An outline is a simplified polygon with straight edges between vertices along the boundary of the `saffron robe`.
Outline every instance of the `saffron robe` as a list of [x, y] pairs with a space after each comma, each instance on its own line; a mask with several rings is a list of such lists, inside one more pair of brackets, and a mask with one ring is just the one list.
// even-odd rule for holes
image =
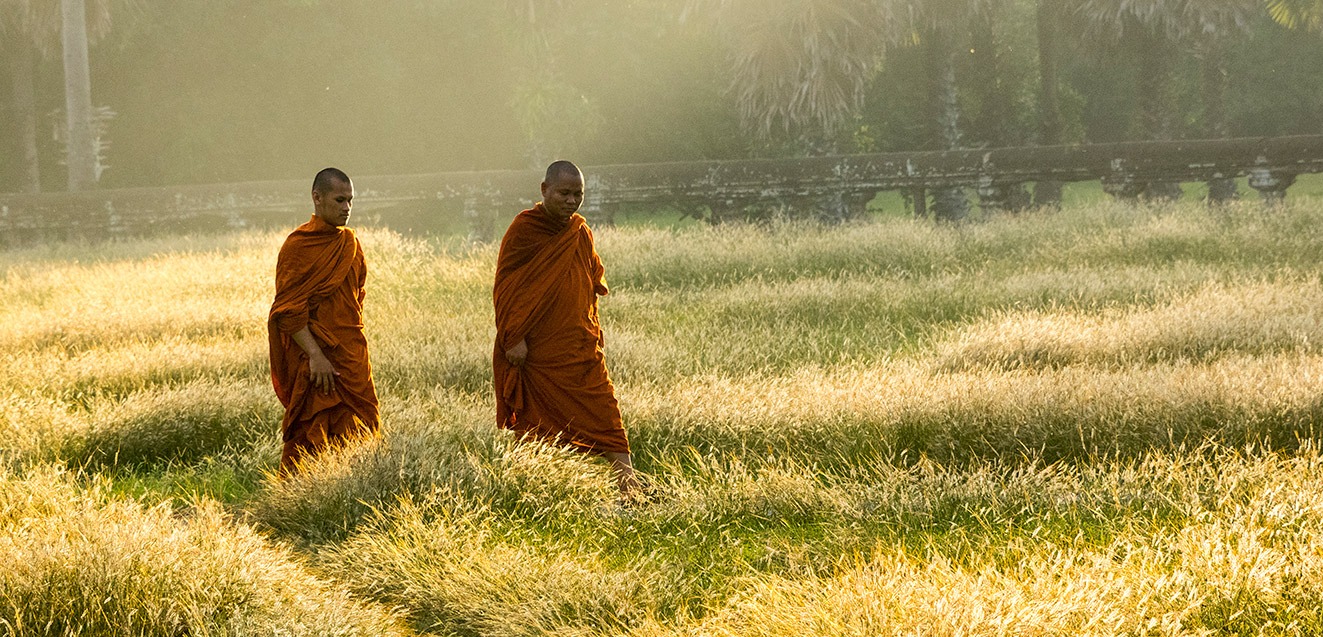
[[[268, 322], [271, 376], [275, 392], [286, 410], [282, 422], [283, 445], [280, 471], [293, 471], [299, 458], [354, 438], [375, 435], [379, 427], [378, 402], [373, 381], [362, 315], [367, 270], [360, 243], [351, 229], [332, 226], [316, 216], [290, 234], [280, 250], [276, 271], [276, 291]], [[306, 326], [337, 373], [333, 391], [325, 394], [310, 382], [309, 357], [291, 336]]]
[[[493, 295], [497, 331], [493, 359], [497, 425], [521, 434], [555, 444], [568, 444], [583, 451], [629, 453], [629, 446], [613, 387], [604, 362], [602, 333], [598, 319], [597, 297], [608, 293], [603, 267], [594, 246], [593, 237], [583, 217], [574, 213], [566, 223], [551, 216], [540, 204], [517, 215], [504, 235], [498, 257]], [[513, 366], [506, 357], [506, 352], [525, 339], [529, 351], [523, 366]]]

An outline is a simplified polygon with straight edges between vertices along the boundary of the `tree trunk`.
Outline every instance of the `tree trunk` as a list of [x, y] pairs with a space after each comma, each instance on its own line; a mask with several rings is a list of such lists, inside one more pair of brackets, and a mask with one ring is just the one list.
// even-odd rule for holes
[[[954, 52], [940, 32], [934, 29], [928, 32], [928, 66], [930, 82], [930, 111], [935, 131], [935, 141], [945, 150], [956, 150], [962, 146], [962, 134], [960, 128], [960, 113], [955, 73]], [[956, 221], [964, 218], [968, 211], [968, 202], [962, 188], [943, 187], [933, 189], [933, 214], [935, 219], [943, 221]]]
[[94, 144], [85, 0], [62, 0], [62, 14], [63, 20], [62, 35], [65, 82], [67, 130], [66, 159], [68, 170], [68, 190], [73, 191], [86, 190], [94, 187], [97, 180], [96, 169], [97, 159]]
[[[1040, 78], [1039, 95], [1039, 145], [1056, 145], [1062, 143], [1062, 128], [1058, 90], [1057, 51], [1056, 41], [1057, 25], [1056, 16], [1051, 6], [1052, 0], [1038, 0], [1036, 10], [1037, 41]], [[1035, 184], [1033, 202], [1035, 206], [1057, 208], [1061, 206], [1062, 184], [1057, 181], [1043, 181]]]
[[974, 75], [971, 79], [979, 97], [980, 107], [974, 127], [977, 136], [989, 147], [1002, 147], [1010, 145], [1008, 120], [1012, 111], [1009, 93], [1000, 90], [999, 81], [1001, 76], [992, 15], [985, 14], [978, 17], [972, 28], [972, 55], [975, 66]]
[[[1141, 62], [1137, 78], [1141, 120], [1141, 137], [1147, 141], [1167, 141], [1173, 138], [1171, 113], [1174, 102], [1171, 59], [1173, 48], [1165, 34], [1147, 29], [1137, 29], [1140, 44]], [[1175, 200], [1181, 197], [1180, 183], [1171, 182], [1150, 182], [1143, 193], [1145, 197], [1152, 200]]]
[[[1225, 66], [1225, 57], [1220, 39], [1213, 37], [1206, 40], [1202, 62], [1203, 70], [1203, 85], [1205, 134], [1211, 139], [1224, 139], [1229, 137], [1229, 125], [1227, 121], [1225, 101], [1228, 88], [1229, 76]], [[1236, 182], [1232, 177], [1213, 178], [1207, 182], [1209, 203], [1220, 204], [1237, 199], [1239, 195]]]
[[[972, 55], [975, 66], [973, 82], [979, 96], [980, 108], [976, 125], [979, 137], [986, 146], [996, 148], [1018, 145], [1013, 130], [1014, 108], [1012, 93], [1002, 84], [1003, 74], [993, 9], [978, 15], [972, 26]], [[979, 205], [985, 212], [1002, 211], [1021, 212], [1029, 203], [1029, 197], [1022, 183], [1006, 182], [989, 182], [978, 187]]]
[[19, 188], [21, 192], [41, 192], [40, 170], [37, 137], [37, 118], [34, 88], [35, 82], [34, 70], [35, 56], [31, 44], [23, 38], [15, 38], [11, 45], [7, 50], [10, 61], [10, 70], [16, 126], [19, 134], [20, 156], [22, 160], [22, 176]]

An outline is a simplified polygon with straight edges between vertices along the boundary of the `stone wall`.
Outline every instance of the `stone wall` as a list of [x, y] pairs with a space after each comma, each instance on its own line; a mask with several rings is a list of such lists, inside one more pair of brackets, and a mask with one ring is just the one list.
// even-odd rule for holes
[[[1158, 184], [1195, 181], [1220, 182], [1242, 176], [1270, 202], [1279, 200], [1298, 174], [1323, 172], [1323, 135], [1294, 137], [1130, 143], [856, 155], [789, 159], [584, 166], [588, 189], [583, 214], [599, 222], [610, 222], [620, 206], [637, 205], [677, 208], [716, 222], [753, 206], [774, 206], [831, 219], [855, 216], [878, 191], [906, 190], [922, 215], [930, 190], [970, 188], [986, 209], [1012, 208], [1025, 203], [1022, 183], [1100, 181], [1108, 192], [1127, 199], [1155, 195]], [[95, 238], [156, 233], [197, 232], [251, 227], [275, 215], [294, 217], [291, 223], [310, 211], [310, 180], [264, 182], [39, 194], [0, 194], [0, 244], [13, 245], [55, 237]], [[404, 202], [438, 202], [461, 216], [475, 239], [492, 239], [497, 220], [537, 201], [541, 171], [486, 171], [477, 172], [355, 177], [357, 211], [377, 209]]]

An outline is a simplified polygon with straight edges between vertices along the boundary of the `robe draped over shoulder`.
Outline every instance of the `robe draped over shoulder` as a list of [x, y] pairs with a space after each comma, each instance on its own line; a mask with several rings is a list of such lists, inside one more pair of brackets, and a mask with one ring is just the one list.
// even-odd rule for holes
[[[586, 451], [628, 453], [629, 445], [603, 355], [603, 339], [597, 311], [597, 297], [608, 293], [603, 266], [595, 249], [592, 234], [583, 217], [574, 213], [567, 222], [551, 217], [540, 204], [517, 215], [503, 237], [497, 264], [493, 296], [497, 331], [493, 359], [497, 425], [551, 443], [571, 445]], [[506, 359], [506, 352], [525, 339], [529, 353], [523, 366], [514, 366]]]
[[[332, 226], [315, 216], [290, 234], [280, 250], [276, 271], [276, 291], [268, 322], [271, 376], [276, 395], [286, 410], [281, 424], [285, 447], [281, 460], [284, 468], [306, 452], [358, 436], [375, 433], [379, 426], [378, 402], [373, 381], [362, 316], [367, 269], [360, 243], [351, 229]], [[333, 392], [321, 393], [310, 381], [309, 358], [291, 336], [306, 326], [337, 373]]]

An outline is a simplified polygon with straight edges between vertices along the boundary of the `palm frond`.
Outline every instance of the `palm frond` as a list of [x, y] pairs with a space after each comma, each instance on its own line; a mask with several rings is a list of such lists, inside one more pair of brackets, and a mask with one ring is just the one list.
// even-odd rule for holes
[[774, 132], [812, 129], [831, 136], [862, 105], [865, 87], [886, 43], [887, 18], [875, 0], [794, 0], [780, 4], [775, 11], [768, 10], [767, 3], [755, 0], [694, 0], [691, 6], [711, 10], [716, 25], [732, 45], [732, 78], [730, 87], [746, 128], [765, 140]]
[[1068, 6], [1083, 25], [1087, 34], [1098, 40], [1116, 40], [1128, 36], [1131, 30], [1139, 29], [1174, 40], [1204, 35], [1221, 35], [1248, 31], [1255, 16], [1262, 15], [1263, 8], [1258, 0], [1068, 0]]
[[[0, 34], [26, 40], [44, 57], [56, 55], [61, 49], [62, 3], [58, 0], [0, 0]], [[86, 7], [87, 28], [89, 40], [94, 43], [106, 36], [112, 28], [112, 15], [132, 14], [141, 10], [141, 0], [87, 0]]]
[[1301, 29], [1317, 32], [1323, 32], [1323, 0], [1265, 0], [1269, 14], [1276, 22], [1290, 29]]

